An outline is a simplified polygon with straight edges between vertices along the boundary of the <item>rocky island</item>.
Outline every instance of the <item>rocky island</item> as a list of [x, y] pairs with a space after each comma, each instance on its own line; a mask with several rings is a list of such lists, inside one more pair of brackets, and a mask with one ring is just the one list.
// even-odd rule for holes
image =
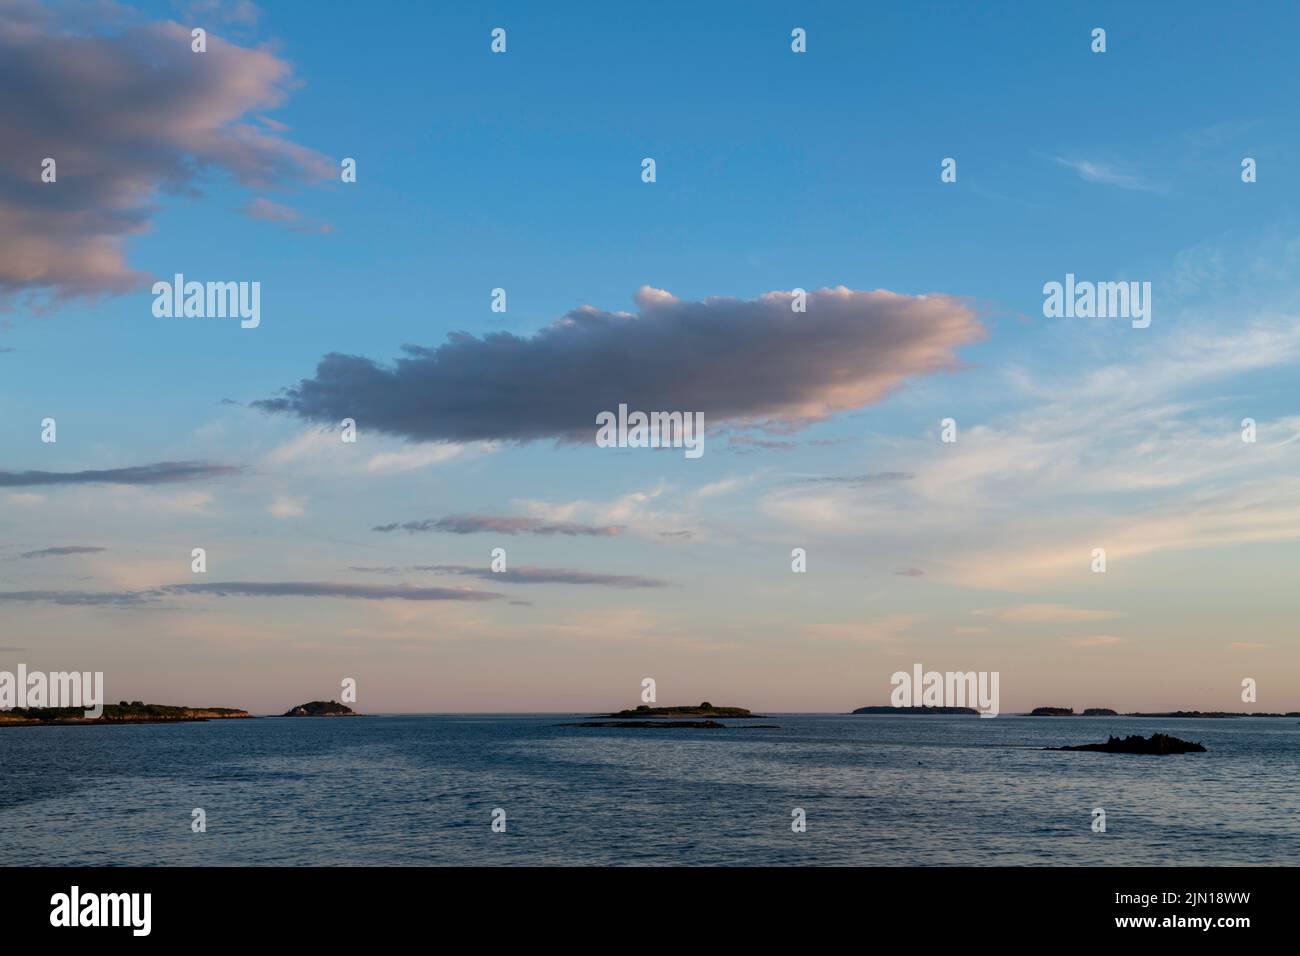
[[316, 700], [294, 707], [281, 716], [290, 717], [308, 717], [361, 716], [350, 708], [343, 704], [333, 701], [322, 701]]
[[559, 724], [563, 727], [637, 729], [725, 729], [725, 725], [712, 720], [695, 721], [648, 720], [616, 721], [599, 721]]
[[973, 715], [978, 716], [979, 711], [973, 708], [965, 707], [929, 706], [907, 706], [897, 707], [890, 705], [878, 705], [858, 708], [852, 711], [851, 714], [860, 715], [893, 714], [916, 715]]
[[1152, 755], [1164, 755], [1207, 752], [1205, 747], [1199, 743], [1185, 741], [1175, 737], [1155, 732], [1149, 739], [1136, 734], [1123, 738], [1110, 736], [1105, 744], [1090, 744], [1044, 748], [1048, 750], [1065, 751], [1080, 751]]
[[[634, 729], [727, 729], [726, 725], [711, 719], [684, 720], [675, 718], [709, 718], [722, 717], [736, 719], [751, 719], [757, 717], [747, 709], [738, 707], [717, 707], [706, 701], [697, 706], [651, 707], [647, 705], [606, 715], [598, 715], [598, 719], [577, 723], [569, 723], [558, 725], [564, 727]], [[779, 729], [776, 725], [764, 724], [749, 724], [743, 729]]]
[[[1271, 712], [1213, 712], [1191, 711], [1158, 712], [1132, 712], [1120, 714], [1110, 708], [1088, 708], [1082, 712], [1081, 716], [1088, 717], [1168, 718], [1191, 719], [1215, 719], [1241, 717], [1271, 718], [1288, 717], [1300, 717], [1300, 712], [1275, 713]], [[1070, 707], [1037, 707], [1028, 716], [1049, 716], [1058, 717], [1079, 716]]]
[[214, 707], [197, 708], [123, 701], [115, 705], [105, 705], [101, 717], [85, 717], [85, 709], [76, 707], [52, 708], [14, 708], [0, 712], [0, 727], [56, 725], [92, 725], [134, 723], [168, 723], [205, 721], [215, 719], [236, 719], [253, 717], [246, 711], [232, 708]]
[[717, 707], [706, 701], [696, 706], [650, 707], [644, 704], [632, 710], [626, 710], [602, 716], [610, 718], [633, 718], [638, 719], [692, 717], [723, 717], [737, 719], [748, 719], [762, 716], [752, 714], [748, 709], [737, 707]]

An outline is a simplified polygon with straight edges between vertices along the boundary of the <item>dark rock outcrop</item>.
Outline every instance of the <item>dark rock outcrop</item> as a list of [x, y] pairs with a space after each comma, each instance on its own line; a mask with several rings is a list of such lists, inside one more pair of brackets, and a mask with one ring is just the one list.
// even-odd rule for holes
[[1111, 735], [1105, 744], [1090, 744], [1067, 746], [1045, 749], [1061, 751], [1081, 751], [1153, 755], [1163, 755], [1206, 752], [1206, 748], [1199, 743], [1185, 741], [1165, 734], [1155, 733], [1149, 739], [1138, 735], [1131, 735], [1122, 739]]
[[1075, 716], [1074, 712], [1072, 708], [1062, 707], [1036, 707], [1028, 716], [1051, 716], [1055, 717], [1068, 716]]

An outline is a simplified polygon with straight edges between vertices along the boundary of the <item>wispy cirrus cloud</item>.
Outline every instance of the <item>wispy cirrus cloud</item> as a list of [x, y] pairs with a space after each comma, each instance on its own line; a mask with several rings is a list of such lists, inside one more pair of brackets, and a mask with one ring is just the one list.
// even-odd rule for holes
[[158, 593], [150, 591], [132, 591], [100, 592], [76, 590], [26, 590], [0, 592], [0, 603], [44, 603], [65, 606], [133, 606], [145, 604], [156, 599]]
[[1124, 638], [1114, 635], [1091, 635], [1083, 637], [1067, 639], [1067, 643], [1076, 648], [1091, 648], [1112, 646], [1123, 643]]
[[913, 480], [915, 475], [907, 472], [889, 471], [876, 473], [844, 476], [816, 476], [793, 479], [791, 483], [811, 485], [816, 484], [842, 485], [858, 487], [887, 482]]
[[[632, 410], [682, 409], [703, 414], [708, 423], [795, 428], [879, 401], [910, 378], [957, 367], [956, 349], [981, 338], [985, 330], [966, 303], [947, 294], [911, 296], [880, 290], [823, 289], [806, 294], [806, 312], [794, 312], [792, 292], [771, 292], [750, 300], [716, 297], [686, 302], [658, 289], [643, 286], [636, 295], [637, 314], [579, 308], [528, 338], [499, 331], [480, 337], [460, 331], [436, 348], [411, 345], [389, 366], [361, 356], [330, 353], [320, 360], [315, 375], [253, 406], [315, 422], [335, 422], [347, 416], [366, 422], [371, 429], [417, 441], [533, 440], [590, 440], [597, 414], [627, 404]], [[672, 361], [644, 362], [649, 355], [674, 356]]]
[[274, 223], [296, 232], [327, 234], [334, 231], [329, 223], [305, 217], [299, 210], [263, 197], [256, 197], [247, 201], [240, 209], [247, 218]]
[[637, 575], [623, 575], [581, 571], [571, 569], [522, 566], [498, 572], [488, 568], [459, 565], [415, 565], [407, 568], [389, 567], [353, 566], [349, 570], [363, 573], [396, 574], [406, 571], [448, 575], [467, 576], [495, 582], [523, 584], [556, 584], [587, 585], [628, 589], [639, 588], [654, 588], [667, 586], [669, 582], [656, 578]]
[[402, 529], [408, 533], [429, 532], [439, 532], [457, 534], [492, 533], [503, 535], [529, 534], [543, 536], [580, 536], [613, 537], [622, 534], [625, 529], [622, 525], [595, 526], [568, 521], [552, 522], [537, 518], [485, 515], [458, 514], [436, 519], [428, 519], [375, 526], [371, 530], [384, 533]]
[[203, 594], [224, 597], [264, 597], [345, 598], [369, 600], [439, 601], [495, 601], [506, 597], [498, 593], [460, 588], [422, 587], [407, 585], [385, 586], [340, 582], [207, 582], [166, 586], [162, 591], [173, 594]]
[[154, 485], [196, 481], [237, 474], [242, 470], [239, 466], [222, 465], [203, 461], [183, 461], [179, 462], [163, 462], [112, 469], [85, 470], [68, 472], [32, 471], [0, 471], [0, 487], [21, 487], [51, 485], [105, 484], [130, 485]]
[[0, 592], [0, 603], [45, 603], [68, 606], [137, 606], [157, 602], [169, 596], [197, 595], [218, 597], [297, 598], [335, 598], [379, 601], [392, 600], [423, 602], [437, 601], [484, 602], [501, 600], [506, 596], [499, 593], [461, 588], [422, 587], [407, 585], [374, 585], [344, 582], [242, 582], [236, 581], [166, 585], [150, 589], [116, 591], [34, 590]]
[[1152, 191], [1155, 187], [1141, 176], [1117, 165], [1083, 159], [1076, 159], [1057, 156], [1055, 159], [1057, 163], [1076, 172], [1085, 181], [1099, 184], [1115, 186], [1120, 188], [1139, 191]]
[[19, 559], [32, 559], [48, 557], [99, 553], [106, 551], [105, 547], [87, 546], [59, 546], [24, 552], [19, 555]]
[[979, 609], [971, 612], [975, 615], [989, 617], [1004, 623], [1026, 623], [1033, 624], [1055, 622], [1080, 622], [1113, 619], [1123, 616], [1120, 612], [1103, 609], [1081, 608], [1049, 603], [1032, 603], [999, 608]]

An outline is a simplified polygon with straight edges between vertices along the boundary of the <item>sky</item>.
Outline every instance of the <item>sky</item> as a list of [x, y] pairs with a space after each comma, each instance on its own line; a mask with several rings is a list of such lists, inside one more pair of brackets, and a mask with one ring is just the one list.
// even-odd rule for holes
[[[279, 712], [357, 681], [357, 709], [368, 712], [596, 711], [639, 704], [643, 678], [655, 679], [659, 704], [709, 701], [768, 711], [838, 712], [888, 702], [895, 670], [998, 671], [1003, 713], [1041, 706], [1280, 711], [1300, 709], [1295, 573], [1300, 552], [1300, 417], [1293, 403], [1300, 351], [1294, 44], [1294, 7], [1103, 3], [663, 4], [617, 12], [602, 4], [371, 4], [334, 11], [313, 2], [0, 3], [0, 669], [104, 671], [108, 698]], [[706, 451], [598, 447], [594, 415], [618, 407], [703, 413]], [[1151, 323], [1044, 315], [1044, 285], [1066, 278], [1150, 283]], [[259, 282], [261, 321], [154, 315], [154, 281]]]

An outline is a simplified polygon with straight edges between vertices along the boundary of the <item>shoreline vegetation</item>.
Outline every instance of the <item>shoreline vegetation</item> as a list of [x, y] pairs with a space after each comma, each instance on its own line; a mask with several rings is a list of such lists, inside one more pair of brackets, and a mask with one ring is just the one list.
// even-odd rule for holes
[[[117, 704], [106, 704], [100, 717], [86, 717], [84, 707], [71, 707], [13, 708], [0, 711], [0, 727], [36, 726], [182, 723], [229, 719], [256, 719], [253, 714], [241, 709], [224, 707], [197, 707], [166, 705], [122, 701]], [[345, 705], [332, 701], [312, 701], [292, 708], [279, 717], [311, 717], [362, 716]]]
[[[1213, 719], [1242, 718], [1300, 718], [1300, 712], [1232, 712], [1210, 711], [1134, 712], [1120, 713], [1108, 708], [1089, 708], [1079, 713], [1068, 707], [1039, 707], [1028, 713], [1010, 714], [1005, 716], [1052, 717], [1095, 717]], [[957, 707], [903, 706], [882, 705], [861, 707], [852, 711], [851, 715], [969, 715], [976, 716], [980, 713], [975, 708]]]
[[252, 714], [236, 708], [174, 706], [122, 701], [118, 704], [105, 705], [101, 717], [85, 717], [85, 708], [75, 707], [51, 708], [14, 708], [0, 712], [0, 726], [96, 725], [107, 724], [200, 722], [217, 719], [252, 719]]

